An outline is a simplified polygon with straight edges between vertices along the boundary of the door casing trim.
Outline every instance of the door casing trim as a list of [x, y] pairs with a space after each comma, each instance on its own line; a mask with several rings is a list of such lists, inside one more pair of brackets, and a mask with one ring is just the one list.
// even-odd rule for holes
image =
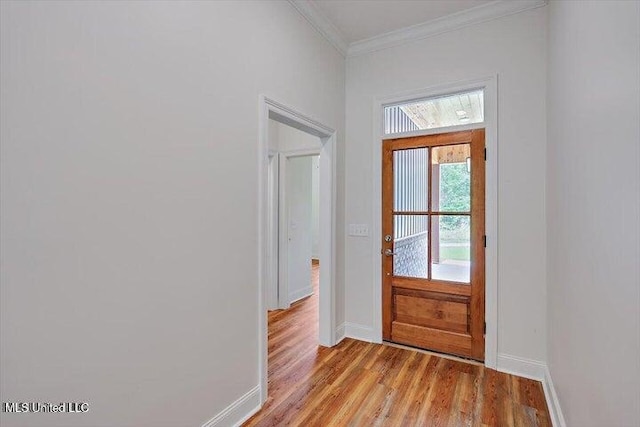
[[[426, 135], [481, 128], [485, 128], [485, 145], [487, 152], [485, 175], [485, 231], [487, 238], [487, 246], [485, 252], [485, 321], [487, 325], [485, 337], [485, 366], [495, 369], [497, 365], [498, 341], [498, 160], [498, 112], [497, 99], [498, 75], [451, 83], [375, 98], [373, 105], [373, 120], [372, 169], [373, 173], [372, 186], [372, 246], [371, 251], [376, 261], [372, 270], [371, 282], [373, 286], [373, 335], [376, 342], [382, 343], [382, 265], [381, 258], [382, 238], [381, 229], [382, 223], [380, 213], [382, 209], [381, 187], [382, 171], [382, 143], [383, 139], [422, 135]], [[484, 97], [485, 113], [484, 122], [470, 125], [456, 126], [399, 134], [384, 135], [383, 108], [387, 105], [466, 91], [473, 89], [484, 89]]]

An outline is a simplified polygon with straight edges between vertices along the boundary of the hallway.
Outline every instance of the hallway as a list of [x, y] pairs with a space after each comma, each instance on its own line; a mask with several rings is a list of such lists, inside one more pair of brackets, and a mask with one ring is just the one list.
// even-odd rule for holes
[[296, 303], [288, 310], [269, 312], [269, 397], [262, 410], [247, 421], [243, 426], [374, 426], [551, 426], [542, 388], [539, 382], [501, 373], [476, 364], [466, 363], [418, 351], [348, 339], [332, 348], [318, 347], [317, 340], [318, 279], [319, 265], [313, 264], [314, 295]]

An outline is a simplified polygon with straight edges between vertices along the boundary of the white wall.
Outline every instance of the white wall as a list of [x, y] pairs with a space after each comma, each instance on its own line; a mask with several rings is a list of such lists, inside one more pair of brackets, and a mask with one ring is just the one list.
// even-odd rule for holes
[[[261, 92], [338, 130], [338, 240], [343, 241], [343, 194], [344, 60], [287, 2], [1, 2], [1, 255], [1, 400], [88, 401], [91, 409], [86, 415], [1, 415], [2, 426], [199, 426], [258, 385], [258, 175], [258, 100]], [[338, 322], [342, 322], [342, 282], [337, 283]], [[343, 278], [343, 247], [338, 245], [338, 279]]]
[[320, 198], [319, 195], [319, 185], [320, 181], [319, 170], [319, 156], [314, 156], [312, 159], [312, 166], [311, 164], [312, 172], [312, 214], [311, 229], [312, 237], [312, 259], [319, 259], [319, 222], [320, 224], [319, 212], [320, 208], [319, 203]]
[[549, 335], [548, 346], [548, 364], [567, 424], [571, 426], [640, 426], [640, 99], [640, 2], [556, 2], [550, 3], [548, 91], [548, 288]]
[[[545, 69], [546, 11], [541, 8], [461, 29], [396, 47], [347, 59], [346, 219], [348, 223], [372, 224], [374, 212], [372, 206], [372, 146], [375, 142], [372, 107], [375, 97], [391, 96], [403, 92], [498, 74], [498, 219], [499, 223], [498, 260], [499, 295], [498, 306], [498, 349], [501, 354], [543, 361], [546, 355], [545, 292], [546, 265], [545, 180], [546, 138], [545, 119]], [[370, 238], [349, 238], [346, 244], [346, 321], [364, 331], [372, 327], [373, 275], [379, 274], [379, 252], [372, 251]]]
[[288, 260], [287, 264], [288, 274], [289, 301], [293, 302], [312, 294], [313, 290], [311, 283], [312, 223], [312, 157], [294, 157], [287, 160], [286, 173], [286, 196], [288, 215]]

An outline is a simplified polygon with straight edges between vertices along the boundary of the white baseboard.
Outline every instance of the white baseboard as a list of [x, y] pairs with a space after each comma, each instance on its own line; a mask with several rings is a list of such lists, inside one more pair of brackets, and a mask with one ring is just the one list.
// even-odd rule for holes
[[345, 322], [344, 327], [345, 331], [344, 335], [347, 337], [363, 341], [372, 342], [376, 342], [376, 338], [374, 336], [373, 330], [371, 327], [363, 325], [347, 322]]
[[345, 323], [343, 323], [337, 327], [335, 331], [336, 345], [340, 343], [345, 337]]
[[542, 382], [546, 401], [552, 422], [553, 427], [566, 427], [566, 423], [562, 413], [560, 405], [553, 383], [550, 372], [547, 366], [545, 364], [544, 371], [544, 379]]
[[548, 367], [544, 362], [519, 357], [505, 354], [499, 354], [497, 360], [497, 369], [498, 371], [536, 380], [541, 382], [543, 389], [547, 406], [552, 422], [553, 427], [566, 427], [566, 425]]
[[203, 425], [202, 427], [216, 427], [239, 426], [253, 415], [260, 410], [261, 406], [260, 397], [260, 386], [258, 385], [242, 396]]
[[307, 297], [313, 294], [313, 287], [309, 286], [296, 291], [289, 294], [289, 298], [290, 304]]
[[498, 371], [515, 375], [526, 378], [542, 381], [544, 380], [546, 366], [543, 362], [505, 354], [498, 354], [497, 361], [497, 369]]

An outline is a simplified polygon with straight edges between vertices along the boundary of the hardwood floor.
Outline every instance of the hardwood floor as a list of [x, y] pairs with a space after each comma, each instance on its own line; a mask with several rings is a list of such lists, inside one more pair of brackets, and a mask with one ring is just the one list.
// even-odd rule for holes
[[317, 291], [318, 265], [313, 265], [314, 295], [296, 303], [290, 309], [269, 312], [269, 397], [263, 408], [246, 422], [245, 426], [517, 426], [552, 426], [540, 382], [497, 372], [477, 364], [471, 364], [413, 350], [346, 339], [333, 348], [319, 347], [317, 343]]

